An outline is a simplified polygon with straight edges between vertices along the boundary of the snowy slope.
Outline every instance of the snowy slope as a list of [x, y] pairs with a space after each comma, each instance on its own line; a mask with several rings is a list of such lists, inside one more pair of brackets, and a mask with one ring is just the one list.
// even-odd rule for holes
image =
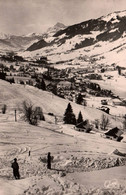
[[[92, 134], [87, 134], [81, 133], [82, 136], [78, 136], [80, 133], [76, 132], [74, 137], [69, 135], [71, 133], [68, 131], [74, 131], [67, 126], [67, 136], [63, 133], [56, 133], [55, 128], [59, 129], [59, 125], [54, 125], [44, 122], [38, 127], [31, 126], [22, 122], [15, 122], [1, 122], [2, 128], [0, 132], [1, 141], [0, 144], [0, 186], [1, 184], [0, 193], [2, 195], [13, 195], [28, 194], [44, 194], [48, 195], [57, 194], [74, 194], [79, 195], [80, 193], [84, 194], [88, 194], [89, 190], [92, 191], [95, 189], [104, 188], [109, 191], [117, 191], [117, 185], [119, 186], [120, 192], [125, 189], [125, 174], [124, 176], [125, 167], [121, 167], [114, 169], [107, 170], [95, 172], [86, 173], [83, 169], [85, 166], [85, 164], [79, 166], [79, 162], [80, 164], [85, 156], [88, 160], [93, 157], [95, 159], [104, 159], [104, 164], [107, 159], [112, 163], [116, 161], [117, 157], [108, 153], [112, 152], [115, 148], [120, 148], [120, 151], [125, 152], [125, 143], [114, 142], [110, 140], [106, 140], [98, 135]], [[21, 180], [14, 180], [12, 172], [11, 164], [15, 156], [18, 160], [20, 170]], [[47, 170], [45, 160], [49, 150], [54, 157], [52, 164], [52, 170]], [[117, 183], [113, 186], [107, 185], [106, 179], [111, 184], [115, 178], [115, 171], [120, 174], [116, 177]], [[86, 178], [91, 178], [89, 177], [93, 178], [87, 184]], [[28, 153], [31, 150], [31, 155], [29, 158]], [[107, 174], [110, 170], [111, 175]], [[89, 161], [91, 166], [92, 161]], [[75, 162], [76, 167], [73, 166]], [[42, 162], [40, 159], [41, 156]]]
[[95, 58], [95, 63], [99, 64], [110, 65], [114, 63], [119, 66], [125, 67], [125, 50], [126, 34], [125, 30], [126, 16], [126, 10], [121, 12], [115, 12], [110, 14], [106, 16], [103, 16], [97, 19], [94, 19], [77, 24], [68, 27], [64, 29], [57, 32], [52, 38], [46, 39], [47, 44], [47, 48], [42, 46], [37, 49], [35, 46], [35, 51], [22, 53], [23, 56], [26, 57], [30, 56], [33, 60], [36, 55], [43, 55], [47, 56], [50, 62], [54, 63], [62, 61], [67, 64], [70, 60], [72, 64], [79, 64], [85, 66], [86, 63], [84, 59], [87, 55], [89, 58], [88, 64]]
[[[35, 106], [39, 106], [42, 107], [44, 113], [48, 114], [46, 113], [52, 112], [57, 116], [61, 118], [63, 118], [64, 113], [67, 106], [69, 102], [69, 100], [60, 98], [49, 92], [43, 91], [31, 86], [25, 86], [18, 84], [10, 85], [10, 83], [0, 80], [0, 91], [1, 89], [2, 93], [0, 93], [0, 105], [6, 104], [8, 108], [8, 110], [12, 111], [13, 110], [14, 112], [14, 109], [18, 109], [23, 101], [26, 100], [31, 101]], [[83, 105], [79, 105], [73, 102], [71, 102], [72, 107], [74, 112], [77, 118], [79, 112], [81, 111], [83, 115], [84, 119], [90, 119], [88, 120], [93, 121], [96, 119], [100, 119], [103, 113], [102, 111], [98, 110], [94, 107], [94, 109], [92, 106], [83, 108], [85, 107], [81, 106]], [[108, 115], [108, 118], [109, 116], [112, 123], [112, 126], [116, 124], [120, 126], [121, 125], [121, 121], [114, 121], [112, 117]], [[97, 114], [97, 115], [95, 114], [96, 112]]]
[[[103, 132], [98, 132], [92, 131], [92, 133], [88, 134], [81, 132], [75, 131], [73, 125], [66, 125], [61, 122], [62, 117], [67, 106], [68, 100], [63, 99], [49, 93], [30, 86], [26, 86], [15, 84], [11, 84], [7, 82], [0, 80], [0, 99], [0, 106], [7, 104], [7, 110], [6, 114], [0, 113], [0, 187], [0, 195], [9, 195], [32, 194], [46, 195], [61, 194], [75, 195], [93, 193], [95, 187], [96, 193], [99, 189], [99, 193], [108, 190], [108, 194], [112, 190], [117, 193], [117, 186], [118, 184], [121, 195], [125, 188], [125, 182], [124, 167], [117, 167], [116, 172], [120, 173], [116, 179], [118, 180], [117, 185], [111, 188], [106, 184], [106, 180], [112, 180], [108, 182], [113, 184], [113, 180], [115, 177], [115, 169], [110, 169], [111, 173], [111, 178], [105, 170], [97, 173], [98, 172], [87, 173], [88, 178], [92, 177], [92, 179], [88, 185], [87, 184], [85, 171], [102, 169], [101, 164], [105, 169], [104, 165], [112, 167], [116, 166], [117, 156], [112, 153], [116, 148], [121, 152], [125, 153], [126, 141], [126, 137], [124, 133], [124, 142], [118, 142], [106, 139], [105, 139], [99, 135]], [[20, 119], [21, 114], [18, 108], [23, 100], [31, 100], [35, 106], [41, 106], [45, 115], [46, 121], [40, 122], [38, 126], [33, 126], [24, 122]], [[85, 119], [93, 120], [101, 117], [102, 112], [90, 107], [84, 107], [71, 102], [72, 108], [76, 115], [81, 111]], [[20, 169], [21, 179], [19, 180], [14, 180], [12, 172], [11, 164], [15, 156], [18, 160]], [[52, 165], [52, 170], [47, 170], [46, 165], [46, 157], [48, 152], [51, 152], [54, 158]], [[49, 119], [48, 112], [53, 112], [61, 120], [56, 124], [53, 116]], [[111, 121], [114, 126], [121, 124], [119, 120], [115, 120], [109, 115]], [[124, 165], [125, 159], [120, 158], [120, 165]], [[15, 122], [15, 108], [17, 111], [17, 122]], [[105, 177], [100, 180], [101, 175], [105, 174]], [[30, 150], [32, 156], [28, 156]], [[97, 166], [94, 167], [94, 161]], [[81, 179], [85, 176], [85, 180]], [[81, 174], [77, 174], [78, 171]], [[98, 179], [93, 179], [94, 177]]]

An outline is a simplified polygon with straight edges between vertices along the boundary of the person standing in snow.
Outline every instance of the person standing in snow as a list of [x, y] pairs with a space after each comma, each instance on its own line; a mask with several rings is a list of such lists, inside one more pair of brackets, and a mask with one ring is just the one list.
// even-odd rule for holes
[[12, 166], [11, 166], [13, 169], [13, 174], [15, 178], [16, 179], [20, 179], [19, 168], [19, 166], [17, 162], [17, 159], [15, 157], [13, 164], [12, 162]]
[[52, 153], [48, 152], [47, 159], [47, 168], [50, 169], [51, 169], [51, 154]]

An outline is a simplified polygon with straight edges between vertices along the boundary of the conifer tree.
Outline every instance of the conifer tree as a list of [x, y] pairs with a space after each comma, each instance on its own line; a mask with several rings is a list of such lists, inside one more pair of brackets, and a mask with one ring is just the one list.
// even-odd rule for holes
[[46, 90], [46, 87], [44, 79], [40, 79], [42, 80], [38, 79], [36, 80], [37, 84], [36, 82], [36, 87], [43, 90]]
[[44, 79], [42, 79], [41, 84], [41, 86], [42, 90], [46, 90], [46, 85]]
[[78, 115], [77, 122], [77, 126], [81, 128], [82, 126], [83, 128], [83, 117], [81, 111], [80, 111]]
[[76, 101], [77, 104], [82, 104], [83, 100], [83, 97], [81, 93], [79, 93], [77, 98]]
[[74, 114], [70, 103], [69, 103], [64, 114], [64, 119], [63, 117], [64, 123], [69, 124], [76, 124], [76, 119], [75, 114]]

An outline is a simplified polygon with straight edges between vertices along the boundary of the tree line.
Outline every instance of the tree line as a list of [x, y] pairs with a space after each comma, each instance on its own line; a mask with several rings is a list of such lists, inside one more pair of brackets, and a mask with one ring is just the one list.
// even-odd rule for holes
[[[32, 125], [33, 125], [37, 126], [41, 120], [45, 121], [45, 117], [42, 108], [38, 106], [34, 106], [31, 102], [25, 101], [24, 100], [19, 109], [21, 111], [22, 115], [22, 119]], [[86, 128], [88, 133], [89, 132], [91, 131], [92, 125], [90, 124], [88, 119], [84, 120], [81, 111], [79, 113], [77, 119], [73, 111], [72, 107], [70, 103], [68, 103], [67, 108], [66, 108], [63, 116], [63, 120], [64, 124], [70, 124], [74, 125], [78, 128]], [[106, 130], [107, 128], [110, 124], [110, 120], [107, 115], [103, 114], [102, 113], [101, 120], [96, 119], [93, 123], [96, 129], [99, 129], [99, 126], [102, 130]], [[6, 114], [7, 110], [7, 105], [5, 104], [3, 104], [1, 108], [2, 114]], [[126, 114], [124, 117], [123, 124], [123, 128], [126, 129]], [[56, 117], [53, 113], [47, 113], [49, 114]]]

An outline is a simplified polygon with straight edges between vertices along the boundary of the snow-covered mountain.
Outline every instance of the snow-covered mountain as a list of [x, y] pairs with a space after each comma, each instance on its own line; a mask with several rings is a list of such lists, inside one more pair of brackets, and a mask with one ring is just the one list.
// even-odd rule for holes
[[43, 38], [47, 38], [48, 36], [52, 36], [58, 31], [61, 29], [64, 29], [66, 26], [65, 25], [61, 23], [57, 23], [57, 24], [47, 30], [47, 32], [43, 33], [30, 33], [26, 35], [19, 35], [21, 36], [15, 35], [10, 35], [2, 33], [0, 33], [0, 50], [15, 50], [13, 51], [20, 50], [24, 50], [28, 48], [28, 47], [36, 42], [37, 42], [43, 39]]
[[57, 24], [52, 27], [48, 28], [47, 30], [43, 35], [43, 39], [39, 40], [39, 41], [34, 43], [26, 50], [31, 51], [32, 51], [43, 48], [44, 47], [48, 46], [51, 44], [47, 42], [51, 39], [53, 38], [50, 38], [54, 36], [54, 34], [55, 34], [59, 31], [64, 29], [67, 27], [63, 24], [58, 22]]
[[57, 22], [54, 26], [47, 29], [47, 32], [50, 36], [50, 34], [53, 35], [60, 30], [62, 30], [66, 28], [66, 27], [68, 27], [63, 24], [58, 22], [58, 24]]
[[[126, 11], [119, 11], [106, 15], [108, 16], [103, 16], [97, 19], [93, 19], [76, 24], [68, 27], [59, 31], [52, 36], [45, 39], [46, 44], [40, 46], [37, 42], [34, 46], [34, 50], [32, 46], [32, 52], [25, 52], [23, 56], [31, 56], [33, 59], [37, 52], [37, 54], [43, 55], [47, 56], [50, 61], [54, 63], [59, 62], [78, 64], [83, 65], [87, 63], [95, 63], [102, 64], [110, 65], [114, 63], [121, 66], [125, 66], [126, 56], [125, 58], [126, 38]], [[26, 50], [31, 51], [30, 47]], [[37, 44], [39, 45], [38, 49]]]
[[29, 36], [25, 35], [21, 36], [11, 35], [9, 36], [5, 35], [1, 38], [0, 39], [0, 50], [13, 50], [15, 51], [27, 48], [28, 46], [32, 44], [36, 41], [36, 42], [42, 38], [42, 35], [31, 34], [33, 35]]
[[2, 33], [1, 31], [0, 35], [0, 39], [7, 39], [8, 38], [9, 40], [10, 36], [9, 34]]

